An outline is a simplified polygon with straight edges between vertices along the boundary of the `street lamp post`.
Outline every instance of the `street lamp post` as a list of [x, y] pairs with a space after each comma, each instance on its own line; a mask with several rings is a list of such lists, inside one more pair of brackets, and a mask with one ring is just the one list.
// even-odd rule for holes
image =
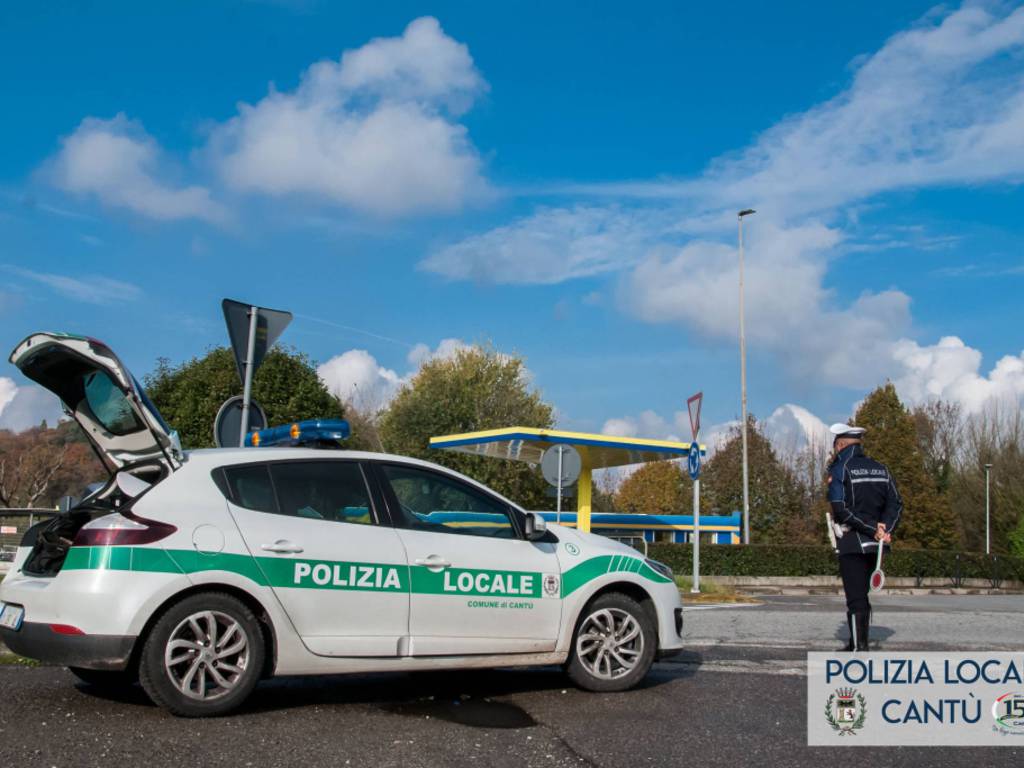
[[986, 532], [985, 547], [986, 556], [990, 554], [990, 471], [993, 465], [989, 463], [984, 464], [985, 476], [985, 530]]
[[743, 218], [756, 212], [752, 209], [745, 209], [738, 212], [739, 280], [739, 335], [741, 370], [741, 417], [742, 453], [743, 509], [743, 538], [744, 544], [750, 544], [749, 509], [749, 480], [748, 457], [747, 412], [746, 367], [745, 334], [744, 303], [744, 259], [743, 236]]

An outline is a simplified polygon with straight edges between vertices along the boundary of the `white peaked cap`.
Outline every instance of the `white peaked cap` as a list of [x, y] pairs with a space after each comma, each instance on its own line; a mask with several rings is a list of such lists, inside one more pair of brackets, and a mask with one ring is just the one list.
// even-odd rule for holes
[[831, 433], [836, 436], [862, 437], [867, 431], [865, 428], [852, 426], [844, 423], [834, 423], [829, 428]]

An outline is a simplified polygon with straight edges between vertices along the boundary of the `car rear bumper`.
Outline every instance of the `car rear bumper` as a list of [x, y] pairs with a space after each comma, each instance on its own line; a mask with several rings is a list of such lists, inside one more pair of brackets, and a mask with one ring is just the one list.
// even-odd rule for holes
[[0, 628], [0, 640], [14, 653], [40, 662], [99, 670], [124, 670], [128, 665], [136, 638], [131, 636], [73, 634], [62, 634], [54, 631], [48, 624], [25, 622], [18, 631]]

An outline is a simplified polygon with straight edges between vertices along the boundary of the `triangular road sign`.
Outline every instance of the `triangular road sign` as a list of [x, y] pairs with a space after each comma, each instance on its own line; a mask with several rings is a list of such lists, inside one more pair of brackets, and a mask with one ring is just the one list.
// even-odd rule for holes
[[257, 307], [247, 303], [224, 299], [222, 305], [230, 339], [240, 379], [245, 382], [245, 365], [247, 354], [250, 319], [250, 313], [253, 309], [258, 313], [253, 358], [253, 374], [265, 357], [267, 352], [291, 322], [293, 315], [289, 312]]

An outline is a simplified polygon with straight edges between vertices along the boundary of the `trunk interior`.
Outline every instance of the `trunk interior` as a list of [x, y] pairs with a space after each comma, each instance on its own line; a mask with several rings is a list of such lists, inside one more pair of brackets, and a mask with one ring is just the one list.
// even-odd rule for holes
[[[93, 519], [113, 513], [127, 511], [146, 491], [134, 498], [126, 496], [118, 486], [115, 473], [104, 487], [67, 511], [47, 520], [40, 521], [27, 530], [21, 542], [21, 547], [33, 547], [21, 569], [22, 573], [35, 577], [54, 577], [60, 571], [80, 529]], [[151, 483], [150, 489], [170, 473], [161, 465], [150, 465], [132, 468], [132, 474]]]
[[110, 513], [109, 509], [101, 510], [80, 506], [49, 519], [41, 521], [27, 530], [21, 543], [22, 547], [31, 546], [32, 550], [21, 569], [27, 575], [38, 577], [53, 577], [60, 571], [69, 550], [80, 528], [96, 516]]

